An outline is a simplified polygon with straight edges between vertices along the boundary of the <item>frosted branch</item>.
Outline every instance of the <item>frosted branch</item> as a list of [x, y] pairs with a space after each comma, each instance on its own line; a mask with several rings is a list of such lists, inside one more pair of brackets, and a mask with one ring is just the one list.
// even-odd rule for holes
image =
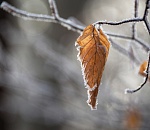
[[150, 8], [150, 0], [147, 0], [146, 3], [144, 14], [143, 16], [143, 20], [145, 24], [149, 34], [150, 36], [150, 23], [148, 21], [148, 17], [147, 19], [148, 15], [149, 12], [148, 11]]
[[150, 70], [149, 72], [150, 66], [150, 51], [149, 53], [148, 64], [146, 70], [146, 79], [145, 77], [144, 82], [140, 85], [141, 86], [136, 89], [127, 89], [126, 88], [125, 93], [133, 93], [138, 91], [143, 88], [143, 86], [147, 83], [149, 76], [149, 74]]
[[[51, 15], [37, 14], [31, 13], [18, 9], [6, 2], [2, 2], [1, 6], [0, 7], [7, 12], [15, 16], [22, 18], [26, 20], [32, 20], [37, 21], [50, 22], [57, 23], [63, 26], [64, 27], [68, 28], [68, 29], [73, 31], [80, 32], [84, 29], [84, 27], [79, 25], [75, 24], [69, 20], [58, 17], [56, 20], [56, 17], [54, 17], [58, 15], [58, 13], [57, 15], [55, 11], [55, 16], [49, 16]], [[53, 6], [55, 5], [53, 1]]]
[[135, 56], [133, 60], [133, 57], [129, 57], [131, 55], [132, 55], [130, 51], [122, 47], [118, 44], [115, 42], [110, 38], [111, 39], [109, 39], [113, 47], [114, 48], [124, 55], [128, 57], [133, 61], [138, 65], [139, 65], [139, 62]]
[[12, 6], [6, 2], [2, 2], [1, 6], [0, 7], [7, 12], [13, 15], [14, 16], [16, 16], [22, 18], [26, 20], [34, 20], [38, 21], [51, 22], [55, 22], [55, 21], [54, 17], [48, 15], [38, 14], [31, 13], [18, 9], [13, 6]]
[[102, 24], [111, 25], [120, 25], [126, 23], [136, 22], [140, 22], [144, 20], [141, 18], [132, 18], [130, 19], [126, 19], [121, 21], [115, 22], [111, 21], [107, 22], [109, 21], [98, 21], [93, 24], [97, 24], [104, 25]]
[[56, 4], [54, 0], [48, 0], [50, 7], [52, 15], [53, 17], [54, 15], [55, 19], [58, 19], [59, 17], [58, 10]]
[[[134, 18], [137, 18], [138, 16], [138, 6], [139, 0], [135, 0], [134, 3]], [[132, 26], [132, 38], [134, 39], [136, 35], [136, 26], [135, 28], [136, 23], [133, 23]]]

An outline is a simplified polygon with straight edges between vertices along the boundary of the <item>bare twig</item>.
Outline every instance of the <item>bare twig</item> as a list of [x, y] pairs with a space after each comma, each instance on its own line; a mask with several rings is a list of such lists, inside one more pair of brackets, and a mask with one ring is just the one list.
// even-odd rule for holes
[[54, 0], [48, 0], [50, 7], [52, 15], [53, 16], [54, 16], [56, 20], [57, 18], [58, 20], [59, 16], [56, 4]]
[[[130, 56], [128, 55], [132, 55], [131, 52], [126, 49], [122, 47], [118, 44], [115, 42], [110, 38], [111, 39], [109, 39], [113, 47], [118, 51], [124, 55], [128, 57]], [[130, 57], [131, 61], [132, 59], [138, 66], [140, 64], [138, 60], [137, 60], [135, 56], [133, 60], [133, 57]]]
[[[137, 18], [138, 16], [138, 6], [139, 0], [135, 0], [134, 5], [134, 18]], [[132, 37], [134, 40], [136, 33], [135, 35], [136, 32], [136, 28], [135, 27], [136, 23], [133, 23], [132, 26]]]
[[127, 19], [120, 21], [116, 22], [110, 21], [109, 22], [105, 21], [100, 21], [93, 23], [95, 24], [99, 24], [104, 25], [102, 24], [111, 25], [120, 25], [126, 23], [136, 22], [140, 22], [144, 20], [141, 18], [130, 18], [132, 19]]
[[132, 26], [132, 39], [134, 39], [136, 34], [135, 35], [136, 29], [135, 27], [136, 23], [133, 23]]
[[106, 31], [106, 34], [112, 37], [114, 37], [124, 39], [129, 40], [133, 40], [132, 37], [123, 35], [118, 34], [108, 33]]
[[144, 22], [148, 31], [148, 32], [150, 36], [150, 24], [148, 22], [147, 18], [145, 18]]
[[136, 89], [131, 90], [133, 89], [127, 89], [126, 88], [125, 93], [133, 93], [139, 91], [147, 82], [149, 77], [149, 73], [150, 63], [150, 51], [149, 53], [148, 64], [146, 70], [146, 79], [145, 77], [144, 82], [140, 85], [141, 86]]
[[145, 12], [144, 10], [143, 20], [145, 24], [149, 34], [150, 36], [150, 25], [148, 21], [148, 17], [147, 19], [148, 15], [148, 9], [150, 9], [150, 0], [147, 0], [146, 3]]
[[144, 42], [138, 38], [134, 37], [135, 38], [128, 36], [122, 35], [109, 33], [106, 32], [106, 34], [112, 37], [114, 37], [128, 40], [134, 41], [142, 46], [145, 51], [148, 52], [150, 49], [150, 47]]
[[150, 46], [146, 45], [147, 44], [142, 41], [140, 41], [142, 40], [138, 38], [134, 38], [134, 42], [135, 41], [141, 45], [146, 52], [148, 52], [150, 50]]
[[56, 20], [56, 17], [48, 15], [38, 14], [31, 13], [18, 9], [6, 2], [2, 2], [1, 7], [2, 9], [11, 14], [18, 17], [22, 18], [26, 20], [33, 20], [37, 21], [50, 22], [61, 24], [62, 26], [68, 28], [70, 30], [77, 32], [81, 32], [84, 28], [84, 27], [73, 23], [72, 21], [58, 17]]
[[134, 9], [134, 16], [135, 18], [138, 17], [138, 10], [139, 0], [135, 0]]
[[31, 13], [18, 9], [13, 6], [12, 7], [9, 3], [5, 2], [2, 2], [1, 6], [0, 7], [7, 12], [15, 16], [22, 18], [26, 20], [34, 20], [38, 21], [51, 22], [55, 22], [55, 20], [53, 16], [45, 15], [41, 14], [37, 14]]
[[[23, 18], [27, 20], [32, 20], [48, 22], [52, 22], [60, 24], [65, 27], [66, 27], [70, 30], [79, 32], [83, 31], [84, 27], [73, 23], [69, 20], [61, 18], [62, 17], [59, 17], [56, 5], [54, 1], [55, 0], [49, 0], [50, 6], [52, 12], [52, 16], [40, 14], [35, 14], [31, 13], [18, 9], [14, 7], [8, 3], [6, 2], [2, 2], [1, 7], [1, 8], [7, 12], [8, 12], [15, 16]], [[130, 18], [132, 19], [128, 19], [117, 22], [115, 22], [109, 21], [111, 22], [103, 21], [99, 21], [94, 24], [98, 24], [115, 25], [120, 25], [126, 23], [135, 22], [139, 22], [143, 21], [143, 18]], [[145, 12], [147, 12], [146, 10]]]
[[148, 10], [150, 7], [150, 0], [147, 0], [146, 3], [145, 11], [144, 12], [143, 19], [145, 19], [148, 15]]

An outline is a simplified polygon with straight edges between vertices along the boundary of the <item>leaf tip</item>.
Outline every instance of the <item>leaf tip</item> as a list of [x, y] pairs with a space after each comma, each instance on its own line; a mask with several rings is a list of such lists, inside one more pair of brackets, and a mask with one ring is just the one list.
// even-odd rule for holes
[[[96, 103], [96, 105], [95, 106], [92, 106], [92, 104], [90, 104], [90, 99], [87, 100], [87, 103], [90, 106], [91, 110], [97, 110], [97, 105], [98, 105], [98, 103]], [[97, 102], [97, 101], [96, 102]]]
[[87, 103], [91, 108], [91, 110], [97, 110], [98, 101], [97, 96], [96, 94], [95, 96], [95, 91], [97, 94], [98, 90], [97, 92], [98, 88], [92, 91], [88, 90], [87, 89], [88, 98]]

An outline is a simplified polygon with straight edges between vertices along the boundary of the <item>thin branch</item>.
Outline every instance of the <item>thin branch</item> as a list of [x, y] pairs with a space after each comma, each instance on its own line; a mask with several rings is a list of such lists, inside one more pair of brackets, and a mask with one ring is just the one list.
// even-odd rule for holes
[[[135, 0], [134, 5], [134, 18], [137, 18], [138, 16], [138, 6], [139, 0]], [[132, 26], [132, 37], [134, 40], [136, 33], [136, 26], [135, 28], [136, 23], [133, 23]]]
[[[138, 43], [143, 46], [144, 49], [148, 52], [150, 49], [150, 47], [145, 44], [145, 43], [141, 41], [137, 38], [136, 37], [136, 25], [135, 27], [136, 23], [133, 23], [132, 26], [132, 39]], [[138, 8], [139, 0], [135, 0], [134, 3], [134, 18], [137, 18], [138, 16]], [[148, 9], [147, 5], [148, 7], [148, 2], [149, 0], [146, 2], [145, 12], [143, 18], [144, 22], [147, 21], [145, 24], [146, 24], [146, 26], [149, 26], [148, 23], [146, 15], [148, 15]], [[148, 28], [150, 27], [148, 27], [146, 27]]]
[[138, 10], [139, 0], [135, 0], [134, 9], [134, 16], [135, 18], [138, 17]]
[[145, 19], [148, 15], [148, 10], [150, 7], [150, 0], [147, 0], [146, 3], [145, 11], [144, 12], [143, 19]]
[[150, 47], [145, 43], [138, 38], [135, 37], [135, 38], [128, 36], [115, 34], [110, 33], [106, 32], [106, 34], [112, 37], [120, 38], [123, 39], [130, 40], [134, 41], [142, 46], [147, 53], [150, 49]]
[[111, 25], [120, 25], [125, 23], [136, 22], [140, 22], [144, 20], [141, 18], [130, 18], [132, 19], [127, 19], [120, 21], [116, 22], [110, 21], [106, 22], [108, 21], [98, 21], [93, 24], [97, 24], [104, 25], [102, 24]]
[[145, 12], [144, 10], [143, 20], [145, 24], [149, 34], [150, 36], [150, 25], [147, 18], [148, 16], [148, 9], [150, 9], [150, 0], [147, 0], [146, 3]]
[[15, 16], [22, 18], [26, 20], [34, 20], [38, 21], [51, 22], [55, 22], [55, 20], [53, 16], [45, 15], [41, 14], [37, 14], [31, 13], [18, 9], [13, 6], [12, 7], [9, 3], [5, 2], [2, 2], [1, 6], [0, 7], [7, 12]]
[[131, 54], [132, 56], [131, 52], [125, 49], [119, 45], [110, 38], [111, 39], [109, 39], [113, 47], [114, 48], [121, 53], [126, 56], [130, 58], [131, 58], [131, 61], [132, 59], [138, 66], [139, 64], [139, 62], [136, 58], [135, 56], [133, 60], [133, 58], [134, 57], [129, 57]]
[[127, 89], [126, 88], [125, 93], [133, 93], [139, 91], [142, 87], [143, 89], [143, 86], [147, 83], [149, 76], [150, 62], [150, 51], [149, 53], [148, 64], [146, 70], [146, 77], [144, 81], [141, 85], [139, 85], [141, 86], [136, 89]]
[[150, 51], [150, 46], [146, 45], [146, 43], [145, 43], [138, 38], [134, 38], [134, 42], [135, 41], [141, 45], [144, 49], [146, 52]]
[[56, 20], [59, 16], [58, 11], [56, 4], [54, 0], [48, 0], [50, 7], [52, 15], [53, 16], [54, 16]]
[[[66, 27], [70, 30], [79, 32], [83, 31], [84, 27], [79, 25], [77, 25], [73, 23], [69, 20], [61, 18], [60, 17], [56, 19], [55, 18], [54, 16], [45, 15], [41, 14], [37, 14], [31, 13], [18, 9], [6, 2], [2, 2], [1, 7], [2, 9], [11, 14], [15, 16], [23, 18], [27, 20], [32, 20], [41, 21], [48, 22], [52, 22], [60, 24], [65, 27]], [[128, 19], [117, 22], [111, 22], [103, 21], [99, 21], [93, 24], [99, 24], [114, 25], [120, 25], [124, 23], [137, 22], [143, 21], [143, 19], [141, 18], [131, 18], [133, 19]], [[52, 2], [53, 7], [55, 6], [54, 2]]]
[[135, 27], [136, 23], [133, 23], [132, 26], [132, 38], [134, 39], [136, 34], [135, 31], [136, 33], [136, 28]]
[[110, 38], [109, 40], [114, 48], [116, 49], [121, 53], [126, 56], [128, 55], [128, 51], [119, 45]]
[[79, 25], [75, 24], [69, 20], [61, 18], [60, 17], [57, 19], [53, 16], [48, 15], [38, 14], [31, 13], [18, 9], [6, 2], [2, 2], [1, 6], [0, 7], [7, 12], [15, 16], [22, 18], [26, 20], [33, 20], [37, 21], [50, 22], [57, 23], [63, 26], [64, 27], [68, 28], [68, 29], [76, 32], [80, 32], [83, 31], [84, 27]]
[[107, 32], [106, 33], [106, 34], [112, 37], [120, 38], [128, 40], [133, 40], [133, 38], [132, 37], [123, 35], [115, 34]]
[[150, 25], [147, 19], [148, 18], [145, 18], [144, 22], [148, 31], [148, 32], [150, 36]]

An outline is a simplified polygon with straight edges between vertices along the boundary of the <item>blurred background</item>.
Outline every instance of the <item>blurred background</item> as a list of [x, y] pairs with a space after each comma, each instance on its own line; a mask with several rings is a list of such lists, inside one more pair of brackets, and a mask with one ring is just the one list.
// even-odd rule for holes
[[[150, 130], [150, 83], [148, 82], [143, 89], [136, 93], [132, 94], [124, 94], [124, 89], [129, 88], [137, 88], [143, 81], [143, 77], [138, 75], [139, 65], [136, 65], [129, 55], [125, 56], [111, 46], [109, 55], [103, 75], [98, 98], [98, 110], [92, 111], [86, 102], [87, 98], [87, 91], [85, 88], [81, 72], [80, 64], [77, 60], [77, 51], [75, 46], [75, 42], [79, 34], [75, 32], [70, 31], [58, 24], [33, 21], [26, 21], [20, 18], [15, 17], [1, 10], [0, 11], [0, 130]], [[77, 19], [86, 26], [99, 20], [118, 21], [132, 17], [134, 13], [134, 0], [128, 0], [124, 1], [118, 0], [72, 0], [56, 0], [56, 2], [60, 16], [67, 19], [68, 18], [77, 21]], [[29, 12], [43, 14], [51, 14], [47, 0], [5, 0], [8, 2], [18, 8]], [[140, 63], [147, 59], [147, 54], [141, 46], [133, 41], [114, 38], [113, 39], [116, 43], [126, 49], [132, 51], [134, 55]], [[118, 26], [103, 26], [103, 31], [119, 34], [131, 36], [131, 23]], [[137, 23], [137, 36], [150, 45], [150, 38], [145, 26], [143, 23]], [[145, 6], [145, 0], [139, 0], [139, 16], [142, 17]]]

